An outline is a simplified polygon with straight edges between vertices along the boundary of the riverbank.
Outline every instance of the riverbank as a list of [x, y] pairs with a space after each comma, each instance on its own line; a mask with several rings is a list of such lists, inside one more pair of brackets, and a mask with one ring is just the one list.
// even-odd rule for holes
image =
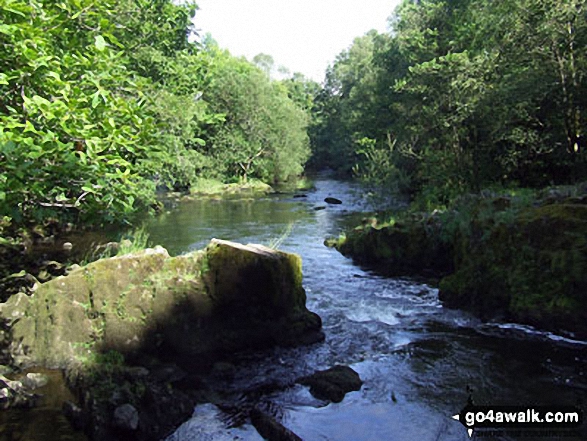
[[587, 338], [587, 205], [587, 183], [576, 186], [551, 188], [538, 192], [485, 193], [463, 196], [444, 212], [420, 213], [404, 213], [384, 221], [375, 218], [365, 219], [364, 224], [337, 239], [328, 242], [342, 253], [360, 262], [376, 266], [379, 270], [388, 274], [420, 275], [437, 278], [440, 298], [445, 306], [470, 311], [484, 320], [510, 321], [534, 326], [540, 329]]
[[261, 181], [252, 179], [247, 181], [234, 183], [225, 183], [217, 180], [209, 179], [198, 179], [190, 188], [189, 192], [180, 196], [185, 200], [190, 200], [199, 197], [217, 197], [221, 198], [226, 197], [260, 196], [275, 193], [286, 193], [300, 191], [307, 191], [313, 187], [313, 181], [306, 177], [299, 177], [293, 180], [276, 184], [270, 185]]

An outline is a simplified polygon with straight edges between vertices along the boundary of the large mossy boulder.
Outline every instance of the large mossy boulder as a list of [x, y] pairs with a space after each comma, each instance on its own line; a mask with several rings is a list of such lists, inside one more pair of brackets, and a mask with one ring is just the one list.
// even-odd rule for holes
[[495, 319], [529, 324], [548, 331], [574, 333], [580, 337], [587, 337], [587, 195], [539, 199], [521, 203], [509, 197], [487, 197], [470, 195], [453, 209], [439, 216], [422, 216], [405, 219], [393, 225], [374, 227], [369, 225], [356, 228], [335, 245], [340, 252], [390, 275], [441, 275], [439, 297], [445, 306], [467, 310], [486, 320]]
[[509, 221], [489, 225], [480, 223], [472, 224], [470, 233], [457, 238], [457, 269], [455, 273], [443, 279], [440, 284], [440, 298], [447, 306], [469, 310], [484, 318], [500, 317], [504, 319], [534, 325], [538, 327], [555, 331], [563, 330], [577, 333], [583, 337], [587, 336], [587, 205], [564, 202], [523, 209]]
[[165, 249], [158, 247], [127, 255], [100, 260], [39, 286], [31, 297], [19, 293], [0, 305], [0, 318], [10, 329], [10, 354], [17, 365], [35, 364], [50, 367], [66, 367], [98, 352], [117, 351], [129, 359], [147, 354], [169, 359], [196, 362], [211, 355], [221, 355], [235, 351], [278, 344], [285, 345], [314, 342], [322, 338], [320, 317], [306, 309], [299, 256], [274, 250], [258, 245], [243, 245], [214, 239], [206, 249], [171, 258]]
[[439, 226], [434, 219], [421, 219], [417, 221], [405, 221], [379, 227], [368, 225], [359, 227], [348, 233], [345, 239], [334, 245], [344, 255], [349, 256], [361, 263], [374, 265], [382, 272], [389, 275], [423, 274], [434, 275], [441, 275], [449, 273], [453, 267], [453, 256], [450, 244], [438, 239]]

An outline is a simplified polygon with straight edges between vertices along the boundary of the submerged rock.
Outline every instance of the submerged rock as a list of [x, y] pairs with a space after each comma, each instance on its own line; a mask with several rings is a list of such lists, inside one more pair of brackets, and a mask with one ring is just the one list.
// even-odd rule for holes
[[347, 366], [335, 366], [331, 368], [323, 371], [318, 371], [311, 375], [297, 379], [296, 382], [310, 387], [310, 393], [315, 397], [319, 399], [335, 402], [341, 402], [348, 392], [360, 390], [363, 383], [359, 376], [354, 370]]
[[21, 362], [52, 367], [64, 368], [95, 353], [119, 352], [129, 361], [144, 353], [159, 354], [184, 361], [203, 359], [202, 355], [229, 353], [243, 349], [314, 342], [322, 339], [320, 318], [305, 308], [306, 295], [302, 285], [301, 260], [299, 256], [256, 245], [244, 245], [214, 239], [205, 250], [171, 258], [165, 249], [158, 247], [131, 254], [100, 260], [41, 285], [32, 296], [17, 294], [0, 306], [0, 318], [9, 325], [12, 339], [9, 348], [12, 358]]
[[330, 204], [336, 204], [334, 205], [342, 204], [342, 201], [336, 198], [332, 197], [327, 197], [323, 200], [327, 203]]

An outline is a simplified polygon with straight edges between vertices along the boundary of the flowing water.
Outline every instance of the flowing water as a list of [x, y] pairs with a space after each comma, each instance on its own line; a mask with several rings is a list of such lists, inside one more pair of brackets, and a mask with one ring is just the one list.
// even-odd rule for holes
[[[306, 193], [306, 197], [274, 195], [258, 199], [205, 200], [177, 203], [148, 226], [152, 242], [163, 245], [173, 255], [204, 247], [212, 237], [248, 243], [279, 244], [280, 249], [301, 255], [308, 308], [322, 316], [325, 342], [306, 347], [283, 349], [244, 355], [236, 360], [237, 373], [235, 379], [224, 387], [237, 391], [268, 382], [288, 383], [297, 377], [340, 364], [348, 365], [358, 372], [364, 383], [361, 391], [349, 393], [341, 403], [329, 404], [313, 398], [305, 387], [298, 385], [259, 398], [276, 410], [283, 424], [305, 440], [392, 440], [469, 440], [465, 427], [450, 417], [464, 408], [470, 393], [476, 404], [499, 405], [575, 404], [587, 398], [587, 343], [512, 324], [500, 323], [484, 324], [466, 313], [442, 308], [436, 289], [417, 280], [408, 278], [385, 278], [359, 266], [322, 243], [327, 236], [336, 236], [345, 228], [357, 223], [369, 206], [359, 187], [322, 176], [315, 181], [315, 189]], [[250, 424], [228, 430], [221, 412], [209, 404], [196, 407], [193, 418], [177, 430], [170, 440], [261, 440]], [[341, 205], [328, 205], [323, 200], [330, 196], [343, 200]], [[506, 433], [493, 439], [518, 439]], [[580, 439], [587, 434], [581, 432], [579, 436], [565, 439]]]

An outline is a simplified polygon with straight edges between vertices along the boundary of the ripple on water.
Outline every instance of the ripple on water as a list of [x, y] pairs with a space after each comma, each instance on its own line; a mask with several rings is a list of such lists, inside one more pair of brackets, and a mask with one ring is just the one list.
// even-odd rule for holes
[[246, 424], [237, 428], [227, 428], [222, 419], [221, 411], [214, 404], [204, 404], [197, 406], [191, 419], [186, 422], [177, 429], [175, 432], [164, 441], [263, 441], [263, 439], [251, 425]]
[[297, 407], [286, 410], [284, 424], [305, 440], [368, 441], [375, 440], [398, 441], [434, 441], [448, 439], [456, 441], [463, 441], [468, 439], [460, 423], [441, 417], [433, 412], [424, 410], [421, 406], [409, 403], [380, 402], [374, 403], [362, 401], [360, 392], [354, 392], [346, 395], [344, 402], [331, 404], [323, 408], [303, 407]]

